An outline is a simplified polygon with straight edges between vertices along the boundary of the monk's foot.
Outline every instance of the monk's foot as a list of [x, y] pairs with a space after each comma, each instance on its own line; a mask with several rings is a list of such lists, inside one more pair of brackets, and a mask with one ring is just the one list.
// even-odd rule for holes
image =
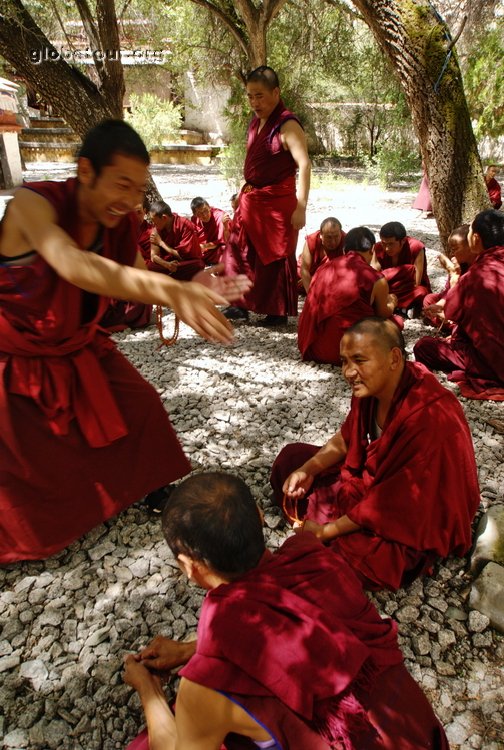
[[223, 315], [228, 319], [233, 320], [248, 320], [249, 316], [248, 310], [234, 306], [230, 306], [223, 311]]
[[285, 325], [288, 323], [288, 316], [272, 315], [267, 315], [263, 320], [258, 323], [258, 326], [265, 327], [273, 327]]
[[167, 485], [151, 492], [144, 498], [143, 503], [151, 514], [156, 515], [160, 515], [162, 512], [166, 504], [173, 489], [174, 489], [172, 485]]

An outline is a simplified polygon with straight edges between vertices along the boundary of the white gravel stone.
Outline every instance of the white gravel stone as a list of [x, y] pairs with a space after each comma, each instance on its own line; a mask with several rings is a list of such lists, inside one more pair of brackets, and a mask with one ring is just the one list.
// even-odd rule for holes
[[37, 690], [44, 684], [48, 677], [48, 670], [45, 663], [39, 659], [28, 661], [21, 664], [19, 672], [22, 677], [31, 681], [34, 689]]
[[489, 618], [485, 615], [475, 610], [469, 613], [468, 624], [469, 630], [474, 633], [480, 633], [484, 631], [488, 626], [490, 622]]

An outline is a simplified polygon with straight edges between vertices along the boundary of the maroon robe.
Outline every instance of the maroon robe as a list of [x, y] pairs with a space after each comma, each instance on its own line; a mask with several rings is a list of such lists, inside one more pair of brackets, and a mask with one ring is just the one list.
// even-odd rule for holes
[[463, 397], [504, 401], [504, 247], [494, 247], [480, 253], [466, 272], [446, 295], [445, 318], [454, 322], [456, 326], [450, 339], [421, 338], [414, 346], [415, 358], [430, 368], [450, 372], [449, 379], [458, 383]]
[[[388, 588], [394, 591], [430, 569], [435, 559], [453, 554], [465, 555], [471, 543], [471, 523], [480, 501], [474, 452], [470, 432], [458, 399], [420, 364], [407, 362], [380, 437], [372, 439], [375, 404], [375, 398], [353, 398], [350, 412], [341, 429], [348, 451], [342, 466], [333, 468], [316, 477], [308, 499], [306, 517], [318, 523], [325, 523], [346, 515], [362, 528], [356, 532], [338, 537], [330, 542], [331, 546], [343, 555], [370, 589]], [[271, 480], [278, 504], [283, 500], [282, 486], [286, 478], [316, 452], [317, 447], [295, 444], [285, 447], [273, 465]]]
[[303, 360], [311, 360], [316, 362], [341, 364], [339, 349], [341, 339], [347, 328], [357, 321], [376, 314], [370, 301], [374, 285], [383, 275], [372, 268], [358, 252], [351, 251], [347, 254], [324, 263], [313, 276], [299, 321], [298, 332], [298, 345]]
[[[186, 679], [223, 693], [253, 716], [277, 742], [276, 750], [327, 750], [334, 748], [349, 750], [419, 750], [449, 748], [444, 733], [426, 698], [404, 667], [396, 636], [397, 627], [390, 618], [382, 619], [363, 592], [358, 579], [342, 557], [328, 550], [310, 534], [290, 537], [276, 553], [266, 552], [257, 567], [231, 583], [221, 585], [207, 593], [201, 610], [196, 653], [179, 673]], [[225, 746], [229, 748], [257, 747], [244, 738], [226, 738]]]
[[[190, 469], [158, 394], [116, 348], [111, 339], [97, 326], [109, 300], [86, 292], [64, 280], [35, 252], [33, 262], [26, 265], [0, 263], [0, 564], [25, 559], [39, 559], [52, 555], [98, 524], [142, 498], [147, 493], [188, 473]], [[63, 182], [32, 183], [26, 187], [45, 197], [56, 209], [59, 226], [76, 239], [76, 179]], [[132, 266], [136, 256], [136, 216], [132, 213], [124, 217], [116, 228], [103, 230], [103, 256]], [[164, 459], [153, 453], [152, 445], [158, 446]]]
[[495, 178], [491, 178], [486, 184], [490, 200], [494, 209], [499, 209], [502, 205], [502, 200], [501, 187], [499, 183]]
[[291, 225], [291, 217], [297, 206], [295, 181], [296, 163], [289, 151], [283, 148], [280, 135], [281, 126], [289, 120], [299, 120], [280, 102], [259, 133], [260, 119], [255, 116], [249, 125], [244, 175], [247, 183], [242, 189], [229, 240], [223, 255], [223, 260], [227, 274], [245, 273], [254, 285], [239, 304], [254, 312], [273, 315], [297, 315], [296, 245], [298, 232]]
[[[317, 269], [328, 261], [341, 256], [345, 253], [343, 249], [346, 233], [341, 231], [341, 239], [336, 249], [331, 251], [327, 255], [327, 251], [323, 248], [320, 230], [318, 230], [306, 236], [306, 242], [311, 258], [311, 263], [309, 271], [312, 277]], [[300, 255], [297, 264], [298, 286], [299, 291], [304, 291], [301, 277], [302, 255]]]
[[420, 186], [419, 191], [412, 205], [413, 208], [429, 213], [432, 212], [432, 206], [430, 192], [430, 188], [428, 178], [424, 172]]
[[[397, 295], [399, 308], [407, 308], [421, 303], [426, 294], [431, 291], [430, 283], [427, 272], [427, 258], [423, 243], [411, 237], [406, 237], [405, 242], [398, 256], [396, 265], [393, 264], [393, 260], [386, 252], [381, 242], [376, 243], [374, 250], [382, 272], [388, 282], [390, 293]], [[416, 270], [414, 265], [417, 255], [424, 250], [424, 262], [423, 273], [419, 286], [416, 285]]]
[[178, 252], [180, 256], [180, 261], [160, 247], [156, 248], [157, 254], [164, 260], [170, 262], [177, 259], [178, 265], [176, 270], [172, 272], [155, 262], [149, 259], [147, 266], [149, 270], [166, 274], [177, 280], [191, 280], [195, 274], [204, 269], [204, 263], [197, 233], [194, 226], [190, 220], [173, 213], [173, 223], [170, 230], [165, 228], [159, 232], [161, 239], [170, 247]]
[[203, 258], [206, 264], [212, 265], [220, 263], [222, 253], [226, 244], [225, 235], [226, 222], [222, 220], [227, 216], [226, 212], [218, 208], [210, 207], [211, 217], [206, 223], [199, 218], [193, 215], [191, 221], [195, 225], [200, 245], [207, 243], [212, 243], [216, 246], [210, 249], [202, 250]]
[[153, 230], [153, 225], [149, 222], [144, 219], [141, 223], [139, 229], [138, 244], [138, 248], [146, 264], [148, 264], [150, 260], [151, 248], [150, 242], [151, 234]]

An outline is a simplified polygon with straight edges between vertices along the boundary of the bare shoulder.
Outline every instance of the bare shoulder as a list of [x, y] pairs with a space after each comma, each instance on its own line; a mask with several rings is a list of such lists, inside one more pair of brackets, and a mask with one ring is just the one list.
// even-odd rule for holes
[[0, 254], [6, 257], [12, 257], [20, 255], [34, 249], [26, 233], [26, 227], [32, 224], [38, 227], [52, 224], [56, 222], [56, 214], [53, 207], [47, 200], [30, 189], [24, 188], [19, 188], [9, 203], [2, 221], [0, 237]]

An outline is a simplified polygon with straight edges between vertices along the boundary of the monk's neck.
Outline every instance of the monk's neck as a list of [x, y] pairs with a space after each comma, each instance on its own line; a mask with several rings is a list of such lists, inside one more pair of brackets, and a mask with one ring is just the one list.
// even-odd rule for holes
[[93, 245], [101, 231], [102, 226], [93, 216], [84, 198], [82, 190], [77, 189], [77, 226], [75, 234], [78, 243], [80, 247], [87, 248]]

